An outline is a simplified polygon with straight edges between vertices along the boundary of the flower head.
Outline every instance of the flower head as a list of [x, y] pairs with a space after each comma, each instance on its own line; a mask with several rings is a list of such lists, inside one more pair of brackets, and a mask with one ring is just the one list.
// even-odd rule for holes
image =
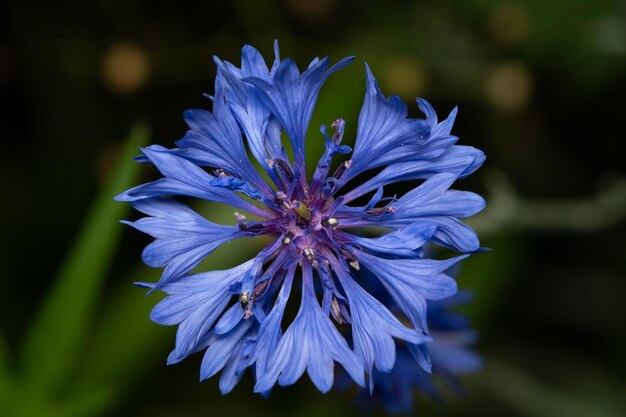
[[[427, 259], [421, 249], [427, 242], [467, 253], [480, 249], [476, 234], [459, 220], [484, 209], [484, 200], [476, 194], [448, 189], [454, 181], [475, 171], [485, 159], [482, 152], [471, 147], [454, 145], [458, 138], [450, 134], [456, 109], [441, 123], [426, 100], [417, 100], [426, 119], [408, 118], [406, 105], [396, 96], [385, 98], [367, 65], [366, 95], [359, 119], [354, 149], [342, 144], [345, 122], [341, 117], [320, 131], [326, 148], [309, 180], [305, 163], [305, 135], [323, 81], [354, 59], [349, 57], [330, 67], [328, 58], [314, 59], [302, 73], [292, 60], [280, 60], [277, 45], [275, 62], [269, 68], [256, 48], [243, 47], [241, 67], [216, 59], [217, 73], [211, 111], [191, 110], [184, 113], [189, 129], [173, 150], [155, 145], [145, 148], [139, 160], [153, 164], [164, 177], [122, 192], [116, 199], [128, 202], [148, 216], [128, 224], [156, 238], [143, 252], [143, 261], [151, 266], [165, 268], [159, 282], [141, 285], [168, 294], [152, 311], [151, 320], [164, 325], [178, 325], [175, 348], [167, 363], [178, 362], [193, 352], [205, 351], [201, 367], [201, 379], [209, 378], [221, 370], [220, 390], [229, 392], [249, 367], [256, 378], [255, 392], [268, 393], [274, 384], [287, 385], [296, 382], [306, 370], [316, 387], [324, 393], [332, 387], [334, 362], [339, 363], [358, 384], [365, 385], [365, 375], [392, 370], [395, 360], [395, 338], [417, 346], [432, 340], [426, 318], [427, 300], [443, 299], [456, 293], [456, 282], [445, 272], [466, 255], [444, 260]], [[270, 237], [272, 241], [251, 260], [228, 270], [193, 273], [200, 262], [220, 245], [230, 240], [261, 235]], [[218, 225], [207, 220], [173, 197], [189, 197], [228, 204], [256, 219], [248, 220], [240, 214], [236, 225]], [[390, 295], [389, 306], [366, 291], [353, 272], [363, 269], [372, 272]], [[399, 198], [384, 195], [384, 187], [394, 182], [423, 179], [423, 183]], [[284, 314], [291, 292], [300, 291], [300, 306], [294, 320], [283, 328]], [[379, 225], [390, 232], [374, 239], [354, 234], [352, 229]], [[358, 175], [376, 169], [380, 171], [356, 187], [350, 185]], [[248, 156], [248, 150], [269, 179], [265, 180]], [[288, 139], [294, 159], [289, 159], [282, 131]], [[372, 193], [366, 205], [349, 204]], [[331, 172], [332, 160], [339, 156], [345, 159]], [[398, 307], [399, 314], [391, 314], [392, 305]]]

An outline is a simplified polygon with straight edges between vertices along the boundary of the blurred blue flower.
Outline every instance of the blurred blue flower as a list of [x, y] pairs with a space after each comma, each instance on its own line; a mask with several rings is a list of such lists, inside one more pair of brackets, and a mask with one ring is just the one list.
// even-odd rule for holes
[[[255, 392], [268, 393], [274, 384], [289, 385], [297, 381], [306, 370], [317, 389], [325, 393], [332, 387], [334, 362], [339, 362], [357, 384], [365, 385], [364, 373], [389, 372], [395, 363], [395, 338], [417, 346], [431, 340], [426, 317], [427, 300], [445, 299], [455, 293], [457, 283], [445, 272], [465, 255], [445, 260], [423, 259], [422, 246], [427, 242], [467, 253], [480, 249], [477, 235], [459, 220], [484, 209], [484, 200], [476, 194], [448, 189], [456, 179], [470, 174], [482, 164], [485, 154], [471, 147], [454, 145], [458, 138], [450, 134], [456, 109], [441, 123], [428, 101], [417, 100], [426, 119], [408, 118], [406, 105], [396, 96], [385, 98], [367, 65], [366, 97], [360, 114], [353, 155], [330, 174], [333, 157], [350, 153], [353, 149], [341, 144], [345, 123], [341, 118], [331, 123], [332, 133], [321, 126], [325, 149], [309, 181], [305, 164], [305, 136], [319, 91], [326, 79], [354, 59], [346, 58], [329, 68], [329, 58], [314, 59], [302, 73], [292, 60], [280, 60], [277, 45], [275, 62], [269, 68], [256, 48], [243, 47], [241, 68], [216, 58], [217, 72], [212, 111], [190, 110], [183, 115], [190, 129], [172, 150], [154, 144], [144, 149], [140, 161], [152, 163], [164, 177], [130, 189], [115, 198], [128, 202], [148, 216], [128, 224], [156, 239], [142, 252], [145, 264], [165, 268], [159, 282], [141, 285], [168, 294], [152, 311], [151, 320], [164, 325], [178, 325], [175, 348], [167, 362], [176, 363], [195, 351], [205, 351], [201, 367], [201, 380], [221, 372], [220, 388], [224, 394], [232, 389], [249, 366], [256, 378]], [[218, 246], [230, 240], [261, 235], [270, 236], [271, 242], [254, 258], [229, 270], [193, 273], [197, 265]], [[235, 226], [216, 225], [171, 196], [191, 197], [228, 204], [251, 217], [236, 213], [239, 221]], [[352, 276], [361, 267], [375, 274], [407, 320], [406, 326], [381, 302], [366, 291]], [[400, 198], [383, 196], [383, 186], [406, 180], [424, 180], [420, 185]], [[301, 287], [300, 305], [293, 321], [283, 330], [283, 320], [294, 282]], [[379, 225], [393, 230], [380, 238], [355, 236], [349, 229]], [[376, 168], [381, 171], [353, 187], [349, 181]], [[294, 157], [291, 161], [280, 137], [285, 131]], [[269, 179], [267, 183], [248, 156], [248, 150]], [[373, 192], [368, 202], [361, 206], [348, 204]], [[352, 331], [351, 346], [341, 332]]]

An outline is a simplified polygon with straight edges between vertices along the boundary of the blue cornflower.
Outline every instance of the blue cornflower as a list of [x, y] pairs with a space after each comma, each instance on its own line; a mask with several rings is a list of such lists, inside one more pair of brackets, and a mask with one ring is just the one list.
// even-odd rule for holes
[[[280, 60], [277, 45], [275, 62], [269, 68], [256, 48], [243, 47], [241, 68], [216, 58], [217, 73], [211, 111], [191, 110], [184, 113], [189, 130], [173, 150], [155, 145], [144, 148], [139, 160], [153, 164], [164, 177], [121, 193], [116, 199], [128, 202], [148, 216], [128, 224], [156, 238], [142, 253], [145, 264], [165, 268], [159, 282], [141, 285], [168, 294], [152, 311], [151, 320], [164, 325], [178, 325], [175, 347], [167, 361], [175, 364], [193, 352], [206, 350], [201, 364], [201, 379], [209, 378], [221, 370], [220, 390], [229, 393], [249, 366], [255, 376], [255, 392], [268, 393], [274, 384], [287, 385], [296, 382], [306, 370], [316, 387], [324, 393], [332, 387], [334, 362], [338, 362], [358, 385], [365, 385], [365, 373], [391, 371], [395, 361], [395, 338], [417, 346], [431, 340], [426, 315], [427, 300], [443, 299], [456, 293], [456, 282], [445, 272], [466, 255], [445, 260], [423, 259], [422, 246], [427, 242], [468, 253], [480, 249], [476, 234], [459, 220], [484, 209], [484, 200], [476, 194], [448, 189], [457, 178], [469, 175], [483, 163], [484, 153], [471, 147], [454, 145], [458, 138], [450, 134], [456, 109], [442, 123], [426, 100], [417, 100], [426, 119], [408, 118], [406, 105], [396, 96], [385, 98], [367, 65], [367, 89], [351, 159], [344, 160], [332, 174], [330, 165], [335, 156], [349, 154], [353, 149], [341, 144], [345, 123], [341, 118], [331, 123], [332, 133], [321, 126], [325, 149], [309, 182], [305, 165], [305, 136], [319, 91], [328, 77], [354, 60], [348, 57], [329, 68], [329, 58], [314, 59], [302, 73], [292, 60]], [[194, 273], [197, 264], [221, 244], [234, 239], [263, 235], [271, 238], [271, 242], [252, 259], [229, 270]], [[191, 197], [228, 204], [256, 219], [248, 220], [239, 214], [237, 224], [230, 226], [213, 224], [171, 196]], [[402, 313], [398, 316], [361, 286], [352, 273], [363, 268], [376, 275]], [[393, 182], [424, 179], [421, 185], [401, 197], [384, 197], [383, 187]], [[301, 288], [300, 305], [293, 321], [283, 328], [283, 316], [294, 285]], [[378, 238], [357, 237], [349, 229], [379, 225], [392, 231]], [[381, 171], [356, 187], [350, 187], [349, 181], [376, 168]], [[294, 160], [289, 158], [281, 137], [283, 130], [289, 140]], [[373, 192], [366, 206], [348, 204]], [[248, 157], [248, 150], [269, 179], [268, 183]], [[351, 345], [342, 333], [351, 332]]]

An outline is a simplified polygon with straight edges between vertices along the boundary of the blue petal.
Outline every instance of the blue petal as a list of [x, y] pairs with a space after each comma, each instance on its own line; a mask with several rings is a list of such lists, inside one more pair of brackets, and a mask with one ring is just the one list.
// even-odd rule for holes
[[231, 184], [225, 183], [222, 179], [213, 177], [195, 164], [180, 157], [174, 155], [167, 149], [157, 145], [142, 149], [144, 153], [162, 174], [166, 177], [150, 183], [144, 184], [126, 191], [115, 197], [119, 201], [134, 201], [157, 196], [172, 195], [190, 196], [231, 205], [254, 214], [264, 217], [268, 217], [269, 213], [236, 195], [231, 189]]
[[[273, 147], [266, 145], [270, 138], [267, 131], [271, 112], [263, 104], [256, 92], [243, 82], [244, 78], [253, 77], [270, 80], [273, 74], [269, 71], [260, 53], [253, 47], [246, 44], [242, 50], [241, 69], [215, 58], [215, 62], [221, 68], [224, 75], [224, 79], [232, 93], [227, 93], [228, 103], [233, 113], [246, 137], [251, 152], [255, 158], [271, 177], [278, 186], [279, 182], [275, 172], [270, 167], [266, 161], [282, 157], [279, 153], [273, 152]], [[277, 54], [273, 68], [277, 67], [279, 59]]]
[[407, 344], [407, 347], [421, 368], [428, 373], [432, 373], [432, 362], [430, 354], [428, 348], [426, 344]]
[[357, 356], [348, 347], [347, 343], [318, 304], [313, 287], [311, 265], [306, 263], [303, 268], [303, 289], [300, 309], [296, 317], [280, 340], [267, 373], [258, 378], [255, 388], [255, 392], [262, 392], [272, 387], [276, 380], [282, 386], [294, 384], [306, 370], [315, 386], [324, 393], [331, 389], [333, 381], [333, 375], [334, 361], [341, 363], [349, 374], [359, 385], [363, 385], [363, 367]]
[[244, 315], [244, 311], [239, 303], [236, 303], [232, 306], [224, 313], [215, 326], [214, 330], [215, 334], [225, 334], [231, 331], [242, 319]]
[[482, 210], [485, 206], [485, 201], [477, 194], [447, 189], [457, 179], [455, 174], [441, 173], [430, 178], [418, 187], [412, 190], [391, 205], [392, 212], [374, 219], [368, 219], [366, 215], [360, 220], [354, 220], [354, 208], [343, 208], [338, 211], [349, 214], [353, 218], [340, 221], [343, 227], [376, 226], [399, 228], [418, 221], [429, 222], [438, 226], [433, 236], [433, 241], [464, 252], [472, 252], [479, 249], [478, 240], [474, 232], [470, 228], [459, 221], [455, 217], [466, 218]]
[[[224, 68], [219, 66], [215, 84], [216, 90], [215, 99], [213, 103], [213, 113], [203, 110], [189, 110], [184, 113], [185, 120], [190, 128], [184, 138], [176, 142], [180, 149], [180, 156], [186, 156], [186, 149], [195, 149], [194, 161], [211, 167], [220, 168], [245, 180], [264, 192], [270, 194], [271, 189], [255, 169], [248, 158], [239, 127], [227, 101], [227, 94], [228, 77], [225, 73]], [[179, 150], [173, 150], [175, 154]]]
[[364, 171], [378, 167], [388, 163], [385, 159], [386, 154], [395, 149], [406, 145], [423, 143], [430, 133], [428, 124], [424, 120], [407, 118], [407, 107], [398, 96], [392, 96], [386, 99], [382, 93], [368, 65], [366, 64], [367, 85], [365, 98], [358, 121], [357, 136], [353, 153], [352, 164], [346, 171], [342, 179], [345, 182]]
[[219, 237], [203, 236], [189, 238], [175, 239], [157, 239], [146, 247], [142, 254], [142, 259], [144, 263], [152, 267], [165, 267], [157, 288], [187, 273], [197, 266], [201, 261], [218, 247], [223, 244], [231, 240], [242, 236], [243, 234], [228, 233]]
[[420, 110], [426, 115], [426, 120], [430, 127], [431, 132], [428, 141], [432, 142], [445, 137], [450, 136], [458, 111], [458, 107], [454, 107], [446, 119], [439, 124], [437, 115], [431, 104], [426, 100], [422, 98], [418, 98], [416, 101]]
[[399, 162], [419, 160], [429, 160], [437, 158], [444, 154], [448, 150], [459, 140], [457, 136], [450, 136], [439, 137], [435, 140], [431, 137], [421, 143], [411, 143], [403, 145], [391, 150], [385, 155], [378, 159], [379, 166], [388, 165]]
[[256, 90], [262, 101], [278, 119], [290, 138], [297, 168], [304, 167], [305, 136], [308, 126], [319, 91], [327, 78], [334, 72], [344, 67], [355, 58], [350, 57], [340, 61], [328, 70], [329, 59], [325, 58], [321, 60], [312, 62], [308, 69], [301, 74], [293, 61], [289, 60], [282, 61], [277, 69], [272, 82], [259, 78], [253, 77], [246, 79]]
[[430, 133], [423, 143], [411, 143], [405, 144], [390, 151], [382, 160], [387, 164], [394, 162], [429, 160], [438, 158], [444, 154], [458, 141], [458, 137], [454, 136], [450, 134], [458, 110], [456, 106], [451, 112], [447, 119], [440, 123], [437, 123], [437, 116], [433, 108], [426, 100], [418, 99], [418, 106], [427, 116], [426, 123], [429, 127]]
[[229, 393], [241, 379], [244, 371], [249, 365], [246, 365], [246, 359], [244, 350], [249, 336], [245, 335], [241, 340], [237, 347], [235, 349], [231, 358], [226, 365], [223, 370], [219, 380], [219, 388], [222, 395]]
[[[428, 124], [431, 128], [431, 131], [437, 126], [438, 122], [438, 118], [436, 112], [430, 103], [426, 100], [422, 98], [417, 98], [416, 100], [419, 108], [426, 116], [426, 120]], [[455, 116], [457, 111], [456, 107], [453, 111]], [[454, 121], [454, 118], [451, 119]]]
[[335, 270], [348, 298], [352, 320], [352, 330], [354, 349], [362, 360], [366, 370], [370, 376], [370, 390], [373, 389], [372, 371], [374, 364], [381, 372], [388, 372], [392, 370], [395, 360], [395, 345], [393, 337], [405, 340], [410, 343], [422, 343], [430, 339], [422, 334], [401, 324], [399, 320], [382, 304], [359, 286], [341, 265], [336, 265]]
[[275, 381], [275, 377], [272, 381], [270, 367], [271, 360], [282, 336], [281, 323], [285, 309], [291, 290], [295, 269], [295, 265], [288, 272], [283, 282], [273, 307], [270, 312], [261, 323], [255, 348], [253, 357], [256, 362], [256, 375], [258, 381], [271, 380], [270, 384], [266, 386], [256, 385], [262, 387], [259, 389], [255, 388], [255, 392], [262, 392], [270, 390]]
[[213, 297], [205, 300], [184, 320], [177, 327], [174, 355], [178, 358], [183, 358], [196, 351], [198, 345], [202, 340], [202, 338], [211, 328], [227, 306], [232, 296], [228, 290], [224, 289]]
[[397, 209], [394, 215], [394, 219], [416, 219], [431, 216], [449, 216], [459, 218], [465, 218], [473, 215], [479, 212], [485, 208], [486, 204], [483, 198], [474, 193], [454, 190], [448, 190], [433, 198], [433, 194], [423, 195], [419, 187], [408, 193], [392, 205]]
[[158, 324], [169, 325], [179, 324], [177, 335], [175, 352], [172, 356], [173, 361], [182, 359], [193, 351], [201, 341], [203, 337], [222, 313], [232, 296], [230, 288], [235, 282], [240, 281], [247, 270], [252, 265], [253, 259], [232, 269], [221, 271], [213, 271], [189, 276], [184, 279], [164, 285], [161, 289], [169, 295], [156, 305], [149, 317]]
[[203, 357], [200, 370], [200, 380], [205, 380], [215, 375], [226, 366], [228, 362], [237, 362], [241, 349], [243, 343], [247, 334], [254, 322], [245, 320], [228, 334], [214, 334], [209, 343], [209, 345]]
[[393, 254], [403, 256], [414, 256], [414, 250], [421, 247], [432, 237], [438, 227], [431, 222], [415, 222], [403, 228], [377, 238], [366, 238], [355, 236], [351, 236], [351, 241], [362, 247], [377, 252]]
[[198, 215], [185, 205], [176, 201], [157, 198], [141, 200], [132, 204], [142, 211], [152, 213], [155, 217], [145, 217], [135, 222], [122, 222], [156, 238], [153, 242], [144, 249], [142, 256], [143, 261], [148, 265], [154, 267], [160, 267], [165, 266], [165, 270], [156, 288], [190, 271], [203, 259], [219, 246], [231, 240], [244, 236], [244, 232], [239, 231], [237, 227], [219, 225], [211, 222]]
[[398, 305], [416, 327], [424, 332], [428, 332], [426, 312], [426, 300], [442, 299], [450, 296], [456, 292], [456, 281], [443, 272], [457, 262], [467, 256], [465, 255], [443, 261], [427, 259], [384, 259], [356, 250], [355, 254], [360, 262], [378, 277]]
[[474, 252], [480, 250], [480, 242], [474, 230], [457, 219], [447, 217], [438, 216], [434, 217], [429, 217], [428, 221], [438, 226], [438, 227], [431, 241], [442, 246], [462, 252]]
[[344, 204], [349, 202], [371, 191], [392, 183], [411, 180], [426, 179], [440, 173], [450, 173], [462, 178], [468, 176], [481, 166], [485, 159], [484, 153], [477, 149], [467, 146], [459, 146], [455, 145], [442, 155], [435, 159], [431, 160], [419, 160], [395, 163], [388, 166], [375, 176], [344, 195]]

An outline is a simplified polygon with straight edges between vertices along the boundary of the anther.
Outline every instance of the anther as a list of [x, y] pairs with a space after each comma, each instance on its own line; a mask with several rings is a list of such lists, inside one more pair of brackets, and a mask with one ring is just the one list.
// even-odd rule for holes
[[231, 176], [223, 170], [218, 168], [213, 170], [213, 174], [217, 177], [221, 178]]
[[291, 243], [291, 238], [287, 236], [282, 240], [282, 243], [285, 245], [287, 245]]
[[303, 253], [305, 256], [309, 261], [313, 261], [315, 258], [315, 251], [311, 248], [304, 248], [303, 251]]
[[287, 197], [287, 196], [284, 192], [280, 191], [277, 191], [275, 194], [275, 201], [278, 202], [284, 202]]
[[325, 227], [333, 227], [337, 226], [339, 222], [337, 222], [339, 221], [335, 218], [330, 217], [332, 218], [323, 219], [322, 221], [322, 225]]
[[246, 219], [246, 217], [245, 215], [238, 212], [234, 212], [234, 215], [238, 221], [242, 221]]
[[351, 266], [356, 270], [358, 271], [360, 270], [360, 266], [359, 261], [355, 259], [355, 260], [350, 261], [349, 264]]
[[249, 296], [247, 291], [243, 291], [240, 295], [240, 303], [242, 308], [245, 309], [247, 306], [249, 302]]

